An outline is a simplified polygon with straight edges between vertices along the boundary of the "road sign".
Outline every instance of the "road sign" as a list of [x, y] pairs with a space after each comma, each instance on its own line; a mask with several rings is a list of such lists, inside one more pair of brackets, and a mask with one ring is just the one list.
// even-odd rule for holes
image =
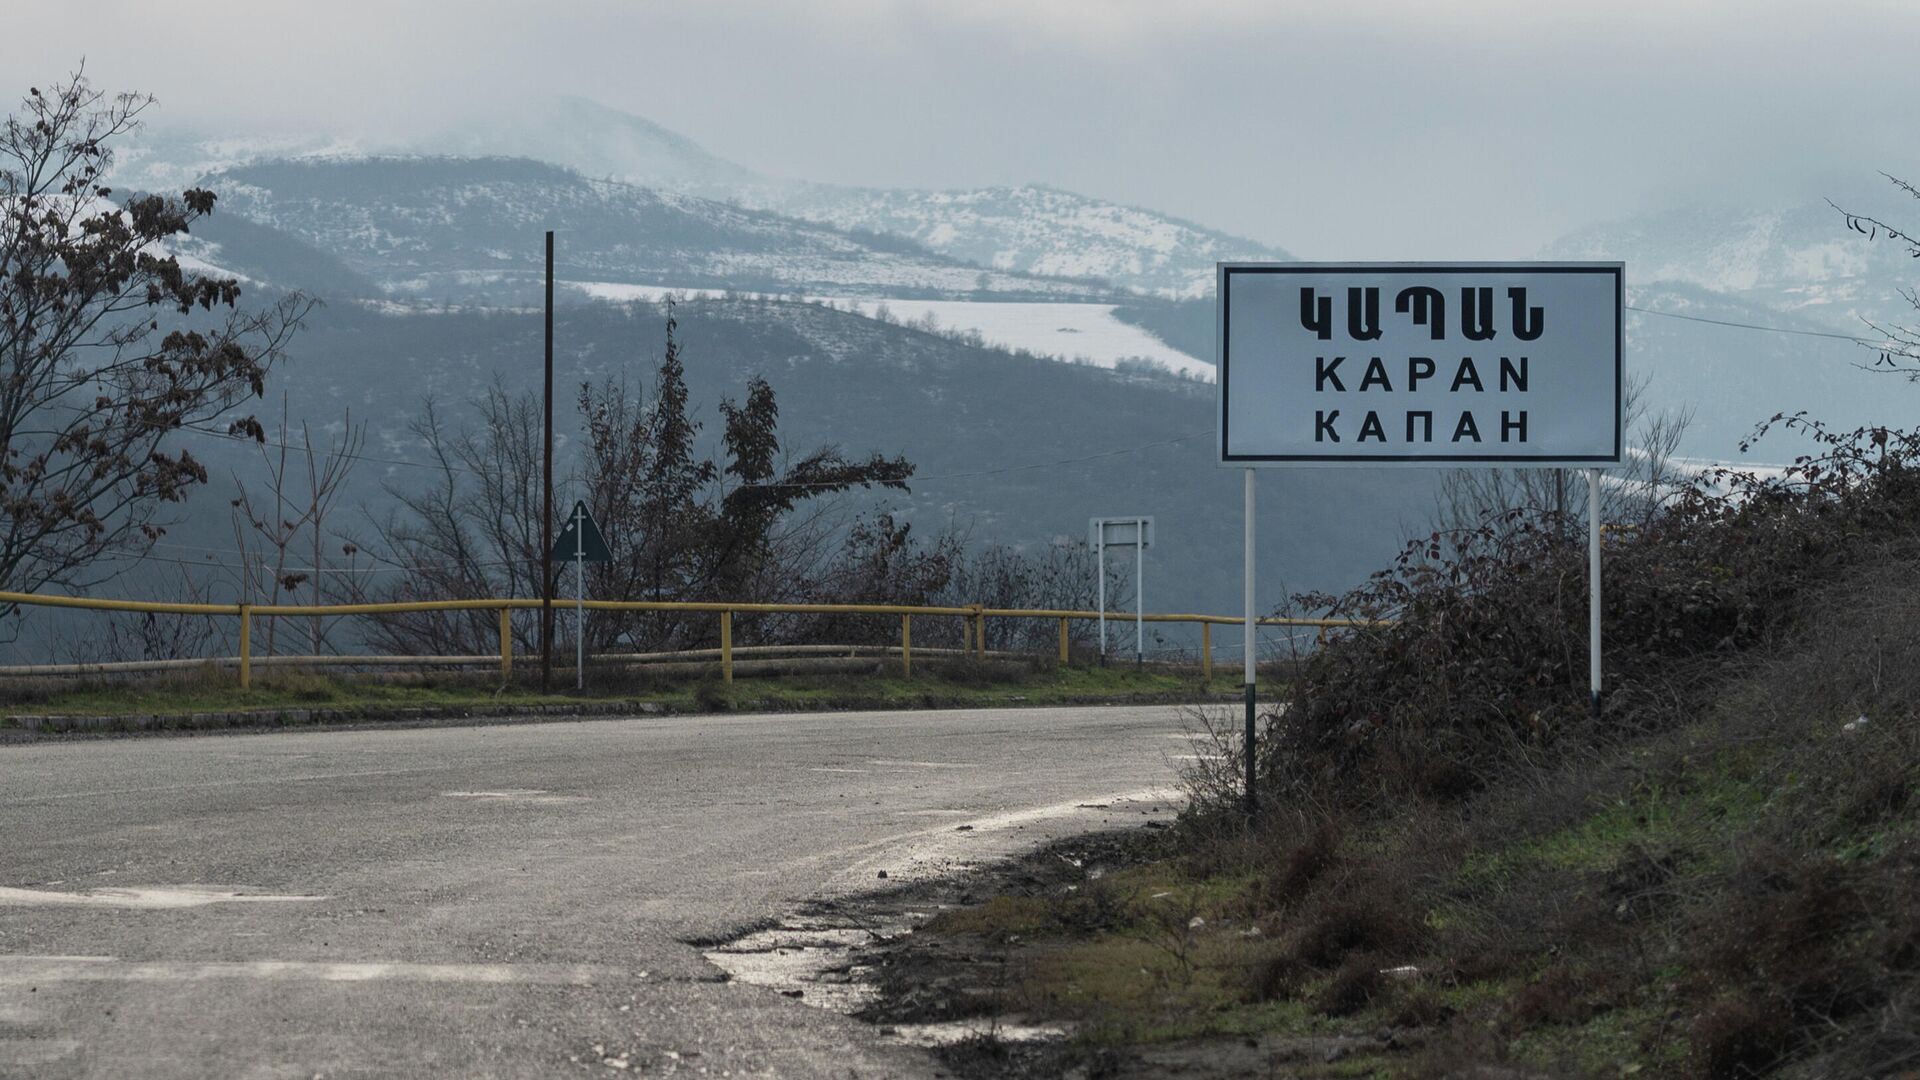
[[1411, 264], [1222, 263], [1218, 269], [1218, 463], [1236, 467], [1302, 465], [1590, 467], [1622, 460], [1623, 355], [1622, 351], [1623, 263]]
[[1152, 516], [1091, 518], [1089, 529], [1089, 546], [1093, 548], [1138, 546], [1147, 547], [1153, 546], [1154, 520]]
[[1589, 487], [1590, 695], [1597, 714], [1600, 697], [1600, 467], [1622, 461], [1624, 264], [1594, 263], [1220, 263], [1217, 272], [1217, 446], [1220, 465], [1244, 468], [1244, 654], [1246, 806], [1256, 816], [1255, 474], [1259, 466], [1316, 465], [1585, 468]]
[[608, 562], [612, 557], [609, 548], [584, 501], [577, 501], [552, 549], [552, 557], [556, 560], [570, 560], [590, 562]]
[[1134, 547], [1136, 555], [1136, 666], [1142, 664], [1144, 655], [1143, 600], [1144, 549], [1153, 545], [1154, 521], [1152, 516], [1091, 518], [1089, 526], [1089, 546], [1094, 554], [1099, 616], [1099, 643], [1101, 664], [1105, 663], [1107, 643], [1105, 588], [1105, 548], [1110, 547]]

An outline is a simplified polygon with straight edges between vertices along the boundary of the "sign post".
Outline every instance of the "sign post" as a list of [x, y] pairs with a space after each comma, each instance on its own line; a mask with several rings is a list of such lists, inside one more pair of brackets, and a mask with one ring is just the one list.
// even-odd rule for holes
[[1589, 469], [1587, 473], [1589, 493], [1589, 568], [1590, 600], [1589, 623], [1589, 661], [1590, 707], [1595, 718], [1599, 717], [1602, 683], [1601, 584], [1601, 474], [1599, 469]]
[[1255, 751], [1256, 733], [1256, 655], [1257, 651], [1255, 597], [1255, 536], [1256, 472], [1252, 467], [1244, 471], [1244, 527], [1243, 582], [1244, 604], [1243, 671], [1245, 718], [1244, 742], [1246, 811], [1250, 822], [1258, 818]]
[[576, 690], [584, 689], [584, 601], [585, 597], [584, 566], [586, 562], [604, 562], [612, 560], [610, 550], [584, 500], [576, 502], [568, 521], [549, 554], [550, 558], [571, 559], [576, 567]]
[[1144, 549], [1153, 544], [1154, 520], [1151, 516], [1090, 518], [1089, 545], [1096, 557], [1097, 600], [1099, 611], [1100, 657], [1104, 666], [1106, 655], [1106, 633], [1105, 570], [1104, 551], [1107, 546], [1134, 546], [1136, 554], [1136, 668], [1144, 664], [1144, 608], [1143, 601]]
[[1246, 469], [1246, 740], [1248, 813], [1255, 815], [1254, 467], [1312, 466], [1561, 468], [1586, 470], [1589, 490], [1590, 699], [1597, 711], [1601, 688], [1600, 587], [1600, 468], [1622, 461], [1624, 264], [1616, 263], [1220, 263], [1217, 280], [1218, 464]]

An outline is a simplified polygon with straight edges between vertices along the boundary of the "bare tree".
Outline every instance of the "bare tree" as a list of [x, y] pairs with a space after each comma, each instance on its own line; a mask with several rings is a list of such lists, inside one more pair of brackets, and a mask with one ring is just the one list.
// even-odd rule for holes
[[[245, 480], [235, 475], [236, 498], [231, 501], [233, 528], [238, 548], [243, 602], [271, 602], [282, 593], [293, 594], [306, 584], [312, 604], [323, 603], [323, 579], [330, 570], [325, 557], [326, 521], [364, 446], [364, 426], [355, 427], [348, 412], [339, 435], [331, 437], [325, 447], [316, 451], [310, 427], [302, 421], [299, 445], [293, 444], [285, 396], [276, 440], [260, 445], [264, 479], [258, 500]], [[325, 651], [325, 630], [318, 615], [310, 620], [310, 650], [314, 656]], [[267, 620], [267, 655], [274, 654], [279, 620]], [[309, 566], [289, 566], [289, 557], [302, 547], [309, 553]]]
[[[83, 631], [58, 622], [51, 624], [48, 652], [74, 663], [95, 663], [203, 658], [229, 654], [235, 625], [230, 618], [178, 613], [130, 612], [101, 613], [90, 612]], [[159, 589], [160, 594], [188, 603], [216, 602], [206, 578], [178, 566], [171, 575], [149, 564], [144, 571], [174, 578], [171, 584]]]
[[[422, 488], [386, 485], [396, 509], [370, 524], [373, 536], [355, 546], [372, 557], [372, 569], [399, 571], [372, 590], [353, 579], [354, 600], [473, 599], [540, 596], [542, 415], [538, 401], [529, 394], [512, 394], [498, 381], [475, 403], [480, 424], [450, 428], [441, 408], [429, 399], [410, 426], [434, 466], [430, 481]], [[455, 611], [368, 616], [367, 627], [374, 644], [388, 651], [406, 654], [484, 654], [498, 647], [497, 625], [491, 612]], [[516, 648], [528, 651], [536, 646], [531, 625], [514, 629]]]
[[[1903, 375], [1911, 380], [1920, 381], [1920, 327], [1881, 323], [1863, 317], [1863, 322], [1884, 339], [1873, 347], [1877, 355], [1869, 370]], [[1889, 242], [1905, 248], [1912, 257], [1920, 260], [1920, 238], [1907, 229], [1897, 227], [1875, 217], [1849, 211], [1828, 200], [1828, 205], [1842, 215], [1847, 228], [1867, 238], [1868, 242]], [[1895, 188], [1916, 199], [1920, 199], [1920, 189], [1904, 179], [1881, 173]], [[1916, 310], [1920, 312], [1920, 291], [1912, 286], [1898, 290], [1901, 296]]]
[[143, 555], [165, 532], [164, 509], [207, 481], [206, 467], [170, 439], [183, 428], [262, 437], [257, 421], [229, 413], [243, 398], [260, 396], [270, 368], [312, 303], [295, 293], [257, 311], [241, 310], [237, 282], [184, 268], [164, 245], [214, 210], [215, 193], [196, 188], [175, 197], [145, 194], [116, 205], [102, 179], [112, 164], [112, 144], [137, 127], [152, 99], [131, 93], [108, 98], [78, 74], [43, 91], [35, 87], [0, 129], [0, 589], [31, 591], [51, 584], [84, 589], [128, 565], [105, 555]]
[[[1450, 532], [1490, 526], [1497, 529], [1522, 526], [1545, 530], [1569, 543], [1584, 543], [1587, 500], [1585, 480], [1576, 469], [1464, 469], [1447, 471], [1442, 478], [1435, 527]], [[1629, 445], [1622, 465], [1606, 470], [1602, 488], [1602, 519], [1615, 526], [1645, 524], [1687, 481], [1674, 459], [1692, 413], [1686, 409], [1654, 410], [1649, 405], [1646, 379], [1629, 379], [1624, 392], [1624, 424]]]

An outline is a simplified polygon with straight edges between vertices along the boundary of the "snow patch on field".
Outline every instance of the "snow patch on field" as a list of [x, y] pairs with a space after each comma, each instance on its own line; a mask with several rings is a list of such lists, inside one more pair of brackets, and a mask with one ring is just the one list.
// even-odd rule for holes
[[[1143, 360], [1162, 365], [1174, 372], [1205, 381], [1213, 379], [1213, 365], [1170, 346], [1143, 329], [1116, 318], [1114, 304], [1090, 303], [810, 297], [806, 299], [867, 317], [877, 317], [883, 309], [892, 320], [933, 330], [977, 333], [983, 344], [1111, 369], [1126, 360]], [[595, 299], [613, 302], [658, 302], [670, 296], [699, 299], [720, 297], [722, 292], [603, 282], [568, 282], [564, 285]]]

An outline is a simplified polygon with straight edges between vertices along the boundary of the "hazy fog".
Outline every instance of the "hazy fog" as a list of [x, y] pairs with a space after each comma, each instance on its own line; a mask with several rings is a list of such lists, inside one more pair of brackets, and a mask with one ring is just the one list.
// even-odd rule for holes
[[165, 122], [216, 131], [320, 126], [378, 140], [436, 127], [533, 94], [578, 93], [648, 117], [767, 174], [853, 183], [936, 187], [1038, 181], [1145, 205], [1324, 258], [1520, 257], [1574, 226], [1684, 199], [1775, 201], [1857, 185], [1875, 169], [1919, 171], [1911, 141], [1920, 70], [1907, 55], [1920, 36], [1920, 4], [1895, 0], [1550, 3], [1501, 0], [1440, 5], [1413, 0], [1365, 0], [1339, 4], [1058, 0], [916, 3], [903, 0], [708, 0], [696, 3], [361, 0], [295, 5], [217, 0], [182, 8], [115, 0], [81, 6], [52, 0], [11, 0], [1, 18], [0, 63], [8, 99], [85, 59], [97, 84], [160, 94]]

